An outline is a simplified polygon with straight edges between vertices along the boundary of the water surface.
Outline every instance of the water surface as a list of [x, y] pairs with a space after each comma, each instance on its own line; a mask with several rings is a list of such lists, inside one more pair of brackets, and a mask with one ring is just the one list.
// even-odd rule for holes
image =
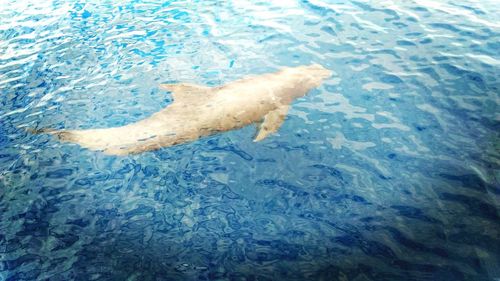
[[[499, 155], [500, 8], [495, 1], [322, 1], [318, 0], [284, 1], [26, 1], [3, 0], [0, 11], [0, 280], [459, 280], [496, 280], [500, 278]], [[24, 128], [101, 128], [123, 125], [146, 117], [171, 103], [171, 95], [156, 88], [159, 83], [188, 82], [216, 86], [250, 75], [275, 71], [282, 66], [294, 66], [317, 62], [336, 73], [320, 87], [294, 103], [280, 132], [259, 143], [251, 142], [256, 128], [250, 127], [205, 138], [192, 143], [126, 157], [108, 156], [42, 135], [28, 134]]]

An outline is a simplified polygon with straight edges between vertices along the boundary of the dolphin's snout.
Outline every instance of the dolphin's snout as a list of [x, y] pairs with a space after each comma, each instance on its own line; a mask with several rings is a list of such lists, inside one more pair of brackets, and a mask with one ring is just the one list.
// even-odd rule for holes
[[318, 71], [318, 75], [322, 77], [324, 79], [331, 77], [333, 73], [331, 70], [327, 69], [323, 69], [323, 70]]
[[308, 66], [307, 67], [308, 69], [314, 76], [319, 77], [322, 79], [324, 79], [330, 77], [333, 73], [332, 71], [326, 68], [319, 64], [315, 63]]

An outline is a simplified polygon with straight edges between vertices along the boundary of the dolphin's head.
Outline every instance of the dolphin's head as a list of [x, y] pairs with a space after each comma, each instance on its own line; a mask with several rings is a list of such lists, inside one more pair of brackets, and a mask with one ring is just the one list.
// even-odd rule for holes
[[318, 87], [322, 82], [324, 80], [328, 78], [332, 75], [332, 71], [327, 69], [319, 64], [313, 64], [309, 65], [304, 65], [289, 69], [296, 82], [296, 84], [305, 94], [310, 89]]
[[284, 68], [279, 72], [282, 83], [286, 83], [287, 91], [280, 91], [279, 94], [284, 103], [290, 103], [294, 99], [302, 97], [312, 89], [318, 87], [322, 82], [324, 80], [331, 76], [333, 72], [318, 64], [313, 64], [309, 65], [304, 65], [293, 67], [288, 67]]
[[301, 66], [302, 70], [309, 75], [321, 81], [331, 76], [332, 75], [332, 71], [326, 68], [319, 64], [313, 64], [305, 66]]

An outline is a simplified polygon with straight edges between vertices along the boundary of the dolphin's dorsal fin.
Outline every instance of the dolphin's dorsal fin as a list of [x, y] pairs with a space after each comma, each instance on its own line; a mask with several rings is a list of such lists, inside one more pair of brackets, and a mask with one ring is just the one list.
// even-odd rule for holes
[[277, 132], [280, 127], [283, 123], [287, 114], [290, 105], [282, 105], [274, 110], [269, 112], [265, 115], [262, 123], [258, 127], [258, 131], [254, 139], [255, 142], [259, 141], [265, 138], [270, 134]]
[[174, 101], [178, 101], [184, 99], [184, 97], [192, 97], [192, 95], [200, 95], [198, 94], [204, 95], [208, 94], [212, 88], [205, 86], [187, 83], [182, 83], [178, 84], [160, 84], [160, 89], [161, 89], [172, 92], [172, 95], [174, 99]]

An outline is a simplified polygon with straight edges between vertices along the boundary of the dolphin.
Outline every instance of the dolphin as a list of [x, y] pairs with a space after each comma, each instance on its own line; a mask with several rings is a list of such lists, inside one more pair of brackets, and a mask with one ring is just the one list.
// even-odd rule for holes
[[43, 129], [34, 132], [51, 134], [63, 141], [75, 143], [90, 150], [101, 151], [109, 155], [120, 155], [135, 154], [193, 141], [205, 136], [236, 129], [252, 124], [257, 124], [257, 132], [253, 141], [260, 141], [278, 130], [284, 121], [291, 104], [295, 99], [302, 97], [312, 89], [318, 87], [324, 80], [332, 75], [331, 71], [318, 64], [286, 67], [276, 72], [243, 78], [221, 86], [211, 87], [186, 83], [174, 84], [159, 84], [161, 89], [171, 92], [173, 96], [173, 103], [161, 110], [142, 120], [118, 127], [77, 130], [59, 130]]

